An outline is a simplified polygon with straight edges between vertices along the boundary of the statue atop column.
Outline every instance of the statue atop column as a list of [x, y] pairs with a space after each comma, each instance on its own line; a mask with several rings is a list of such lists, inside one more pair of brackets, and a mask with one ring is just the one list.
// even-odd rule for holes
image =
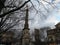
[[26, 12], [25, 22], [23, 31], [22, 38], [22, 45], [30, 45], [30, 36], [29, 29], [28, 18], [28, 6], [25, 7], [27, 7]]

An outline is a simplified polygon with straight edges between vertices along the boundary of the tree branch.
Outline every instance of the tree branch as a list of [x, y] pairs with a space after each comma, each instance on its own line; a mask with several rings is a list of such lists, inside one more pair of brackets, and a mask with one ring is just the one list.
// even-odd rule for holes
[[0, 19], [1, 18], [12, 12], [16, 11], [20, 9], [26, 5], [24, 4], [26, 4], [31, 0], [29, 0], [27, 1], [19, 7], [8, 12], [0, 15]]
[[13, 8], [18, 6], [6, 6], [3, 8]]

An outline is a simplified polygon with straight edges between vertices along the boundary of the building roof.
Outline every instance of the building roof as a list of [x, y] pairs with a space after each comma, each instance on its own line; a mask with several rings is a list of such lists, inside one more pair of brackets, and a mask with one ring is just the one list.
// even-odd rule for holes
[[47, 30], [47, 31], [48, 36], [50, 34], [55, 34], [55, 30], [57, 29], [49, 29], [51, 30]]
[[56, 28], [60, 28], [60, 22], [55, 25]]

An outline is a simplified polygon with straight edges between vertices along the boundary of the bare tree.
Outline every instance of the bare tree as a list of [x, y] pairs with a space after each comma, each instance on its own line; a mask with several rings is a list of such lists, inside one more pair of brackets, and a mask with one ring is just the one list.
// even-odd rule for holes
[[[0, 30], [3, 30], [3, 28], [2, 27], [4, 26], [4, 27], [6, 27], [6, 25], [5, 22], [7, 19], [9, 19], [10, 15], [14, 13], [18, 13], [18, 11], [17, 10], [20, 10], [20, 13], [22, 11], [23, 12], [25, 11], [25, 5], [28, 3], [29, 6], [29, 3], [32, 5], [29, 8], [30, 11], [33, 11], [31, 10], [32, 8], [35, 9], [36, 12], [37, 12], [37, 14], [39, 14], [40, 16], [43, 16], [39, 18], [41, 18], [44, 17], [47, 18], [48, 13], [51, 11], [49, 10], [50, 8], [49, 7], [47, 8], [47, 6], [43, 2], [47, 3], [47, 5], [50, 5], [53, 9], [57, 7], [54, 5], [53, 1], [52, 2], [49, 2], [45, 0], [35, 0], [40, 5], [38, 7], [39, 7], [39, 9], [36, 8], [36, 6], [34, 4], [35, 4], [32, 0], [27, 0], [27, 1], [25, 1], [24, 0], [22, 1], [22, 0], [19, 1], [18, 0], [10, 0], [10, 1], [7, 1], [7, 0], [1, 0], [0, 2], [2, 3], [0, 5], [2, 5], [2, 7], [0, 8], [1, 10], [0, 11], [1, 12], [0, 17], [2, 19], [0, 20]], [[2, 13], [2, 8], [5, 9], [5, 12], [4, 13]], [[5, 30], [7, 30], [13, 26], [9, 27], [9, 25], [8, 25], [9, 28]], [[17, 1], [18, 4], [17, 5], [15, 5]], [[41, 9], [42, 6], [44, 10]], [[7, 3], [7, 5], [3, 5]], [[17, 23], [18, 21], [16, 22]], [[30, 2], [28, 3], [28, 2]], [[10, 24], [10, 25], [12, 25]], [[8, 3], [7, 2], [8, 2]], [[7, 11], [6, 11], [7, 10]], [[14, 17], [13, 17], [14, 18]], [[13, 25], [14, 26], [14, 25]], [[2, 28], [2, 29], [1, 29]]]
[[[11, 10], [6, 13], [0, 15], [0, 17], [3, 17], [8, 14], [15, 11], [20, 9], [25, 6], [25, 4], [29, 2], [31, 0], [27, 0], [29, 1], [26, 1], [19, 7], [15, 9]], [[9, 7], [11, 6], [6, 6]]]
[[[0, 0], [1, 3], [0, 3], [0, 36], [3, 36], [1, 35], [2, 33], [5, 33], [16, 25], [18, 25], [20, 21], [24, 19], [24, 16], [23, 16], [24, 14], [21, 14], [25, 12], [25, 9], [26, 7], [25, 7], [27, 3], [29, 5], [31, 4], [31, 6], [29, 7], [29, 11], [32, 11], [35, 10], [36, 11], [36, 14], [40, 15], [40, 18], [44, 17], [44, 19], [48, 17], [48, 15], [51, 12], [51, 9], [50, 8], [54, 9], [54, 8], [58, 8], [56, 7], [55, 3], [53, 3], [53, 1], [51, 2], [50, 1], [46, 1], [46, 0], [33, 0], [36, 1], [39, 4], [37, 6], [38, 6], [38, 8], [37, 9], [35, 3], [32, 0], [28, 0], [26, 1], [26, 0], [20, 0], [19, 2], [18, 0], [10, 0], [9, 2], [8, 0]], [[19, 12], [20, 16], [19, 16], [20, 18], [17, 17], [18, 16], [18, 14], [14, 14]], [[43, 2], [47, 3], [47, 5], [45, 5]], [[15, 4], [17, 4], [16, 6]], [[18, 2], [16, 3], [16, 2]], [[5, 4], [7, 4], [5, 5]], [[38, 9], [38, 8], [40, 8]], [[44, 8], [42, 9], [42, 8]], [[21, 13], [21, 12], [23, 12]], [[17, 3], [18, 3], [18, 4]], [[48, 6], [47, 5], [48, 5]], [[50, 9], [50, 10], [49, 9]], [[23, 18], [22, 18], [23, 17]]]
[[0, 13], [2, 9], [3, 7], [4, 9], [4, 4], [6, 0], [0, 0]]
[[[37, 12], [42, 13], [40, 14], [46, 17], [46, 15], [40, 10], [42, 9], [38, 10], [37, 10], [32, 0], [28, 0], [26, 1], [22, 0], [25, 2], [21, 4], [21, 0], [19, 4], [21, 5], [20, 6], [16, 7], [18, 6], [14, 5], [14, 2], [17, 2], [13, 0], [10, 2], [9, 0], [10, 4], [4, 7], [6, 7], [11, 8], [18, 7], [9, 11], [5, 13], [0, 15], [0, 18], [3, 17], [8, 14], [15, 11], [19, 10], [25, 6], [28, 2], [30, 2], [32, 6]], [[43, 2], [47, 3], [49, 5], [53, 8], [57, 6], [54, 5], [56, 4], [52, 2], [54, 1], [50, 2], [49, 2], [45, 0], [36, 0], [34, 1], [38, 2], [40, 8], [42, 4], [43, 7], [45, 11], [46, 10], [48, 13], [49, 11], [49, 9], [45, 6]], [[13, 6], [11, 5], [12, 3], [13, 5]], [[3, 4], [4, 4], [4, 3], [3, 2]]]
[[[7, 37], [6, 40], [9, 40], [8, 36], [9, 37], [7, 33], [10, 31], [12, 31], [15, 32], [14, 30], [11, 29], [14, 28], [14, 26], [16, 26], [19, 25], [21, 22], [19, 22], [24, 19], [23, 15], [21, 14], [17, 16], [15, 15], [16, 13], [14, 12], [14, 13], [10, 13], [9, 15], [7, 15], [5, 17], [3, 17], [0, 19], [0, 39], [1, 39], [0, 41], [2, 43], [3, 41], [1, 41], [3, 39], [3, 35], [6, 34]], [[5, 41], [6, 43], [5, 44], [9, 44], [10, 45], [8, 41], [7, 42]], [[11, 41], [14, 41], [14, 38]], [[18, 29], [15, 28], [17, 31]], [[17, 37], [15, 41], [17, 40]], [[20, 16], [18, 17], [18, 16]], [[5, 10], [4, 10], [5, 11]], [[17, 32], [16, 32], [17, 33]], [[14, 36], [14, 35], [13, 35]], [[4, 38], [5, 38], [5, 37]], [[8, 39], [7, 39], [8, 38]]]

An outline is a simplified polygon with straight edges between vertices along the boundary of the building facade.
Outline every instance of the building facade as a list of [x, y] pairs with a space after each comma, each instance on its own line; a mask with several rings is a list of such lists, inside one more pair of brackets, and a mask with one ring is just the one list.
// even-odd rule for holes
[[59, 44], [60, 44], [60, 23], [59, 23], [55, 25], [56, 27], [55, 35], [56, 37], [56, 43]]
[[48, 30], [47, 33], [47, 41], [48, 39], [47, 44], [50, 45], [57, 45], [55, 44], [56, 42], [55, 31], [55, 29], [50, 29], [52, 30]]
[[34, 32], [35, 36], [35, 45], [41, 45], [40, 34], [40, 33], [39, 29], [35, 29], [35, 34]]
[[60, 23], [59, 23], [55, 25], [56, 28], [55, 29], [51, 29], [47, 31], [47, 34], [48, 38], [47, 36], [49, 44], [53, 45], [57, 45], [60, 44]]

